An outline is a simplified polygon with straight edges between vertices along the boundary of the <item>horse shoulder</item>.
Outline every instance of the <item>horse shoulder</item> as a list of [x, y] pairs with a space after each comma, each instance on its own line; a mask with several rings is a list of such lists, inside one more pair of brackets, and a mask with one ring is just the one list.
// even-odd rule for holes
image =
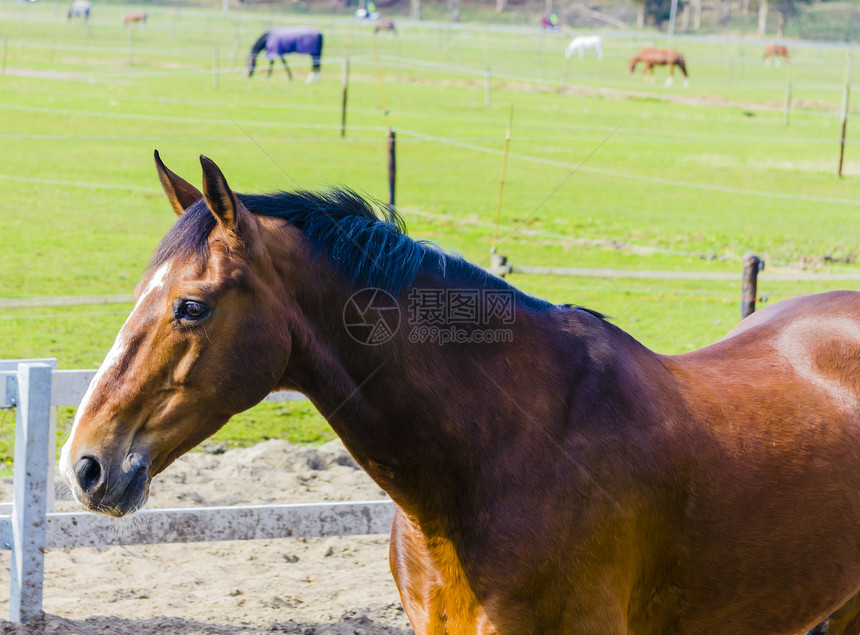
[[[616, 582], [617, 566], [591, 560], [597, 543], [613, 542], [613, 548], [604, 555], [615, 563], [620, 553], [629, 554], [628, 546], [637, 542], [631, 531], [623, 547], [619, 544], [618, 524], [606, 523], [599, 539], [592, 536], [581, 542], [570, 531], [571, 539], [547, 552], [539, 563], [533, 561], [526, 575], [523, 571], [522, 560], [534, 561], [533, 553], [547, 544], [541, 532], [534, 532], [519, 542], [509, 543], [493, 557], [487, 559], [487, 544], [473, 545], [474, 549], [459, 550], [448, 538], [426, 536], [404, 512], [398, 509], [392, 529], [390, 564], [406, 614], [418, 635], [494, 635], [505, 634], [530, 635], [565, 635], [569, 633], [591, 633], [603, 635], [627, 635], [624, 595], [630, 596], [629, 589], [619, 592]], [[492, 532], [487, 524], [481, 529], [484, 540], [491, 541], [498, 536], [498, 522]], [[671, 630], [654, 628], [637, 632], [657, 635]], [[651, 619], [638, 624], [656, 623]]]

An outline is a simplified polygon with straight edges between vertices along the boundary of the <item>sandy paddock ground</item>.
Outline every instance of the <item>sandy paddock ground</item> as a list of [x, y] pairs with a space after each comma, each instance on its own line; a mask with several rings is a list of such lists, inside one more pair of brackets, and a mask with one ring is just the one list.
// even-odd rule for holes
[[[50, 550], [46, 557], [43, 619], [22, 627], [0, 621], [0, 634], [91, 634], [243, 634], [264, 633], [408, 635], [411, 631], [388, 567], [388, 534], [356, 537], [246, 541]], [[176, 507], [382, 499], [386, 495], [362, 472], [337, 440], [313, 450], [281, 441], [268, 441], [250, 448], [233, 450], [220, 454], [195, 453], [184, 456], [154, 480], [149, 507]], [[9, 551], [0, 552], [0, 615], [8, 615]], [[11, 482], [0, 483], [0, 501], [11, 499]], [[67, 502], [57, 502], [57, 511], [70, 511], [75, 507]]]

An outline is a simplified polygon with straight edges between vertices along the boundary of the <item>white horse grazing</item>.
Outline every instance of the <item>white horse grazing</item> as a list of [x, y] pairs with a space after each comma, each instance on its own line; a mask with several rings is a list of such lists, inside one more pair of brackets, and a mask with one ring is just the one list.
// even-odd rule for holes
[[566, 50], [566, 56], [568, 59], [572, 56], [574, 52], [578, 52], [579, 58], [583, 59], [586, 50], [593, 50], [598, 60], [603, 58], [602, 43], [602, 37], [598, 35], [589, 35], [587, 36], [577, 36], [570, 42]]
[[67, 19], [70, 20], [74, 17], [81, 17], [86, 21], [88, 20], [91, 10], [91, 2], [88, 0], [74, 0], [71, 5], [67, 15]]

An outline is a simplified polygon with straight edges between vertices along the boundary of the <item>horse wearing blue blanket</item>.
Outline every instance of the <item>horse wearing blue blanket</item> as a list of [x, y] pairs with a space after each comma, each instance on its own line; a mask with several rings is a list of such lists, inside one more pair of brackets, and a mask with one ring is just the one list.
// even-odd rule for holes
[[271, 76], [275, 59], [280, 58], [287, 72], [290, 82], [292, 79], [292, 74], [284, 56], [289, 53], [299, 53], [311, 55], [312, 61], [312, 69], [306, 80], [306, 84], [319, 81], [321, 58], [323, 43], [323, 37], [319, 30], [308, 27], [275, 27], [260, 36], [253, 46], [248, 58], [248, 78], [253, 75], [256, 65], [256, 58], [261, 51], [265, 49], [269, 65], [267, 76]]

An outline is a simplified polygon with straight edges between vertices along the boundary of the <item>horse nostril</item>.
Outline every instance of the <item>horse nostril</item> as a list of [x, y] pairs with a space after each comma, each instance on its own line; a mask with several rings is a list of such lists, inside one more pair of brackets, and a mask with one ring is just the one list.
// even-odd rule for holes
[[103, 470], [99, 461], [93, 457], [85, 456], [78, 461], [75, 466], [75, 473], [78, 483], [84, 492], [88, 494], [93, 494], [103, 482]]

